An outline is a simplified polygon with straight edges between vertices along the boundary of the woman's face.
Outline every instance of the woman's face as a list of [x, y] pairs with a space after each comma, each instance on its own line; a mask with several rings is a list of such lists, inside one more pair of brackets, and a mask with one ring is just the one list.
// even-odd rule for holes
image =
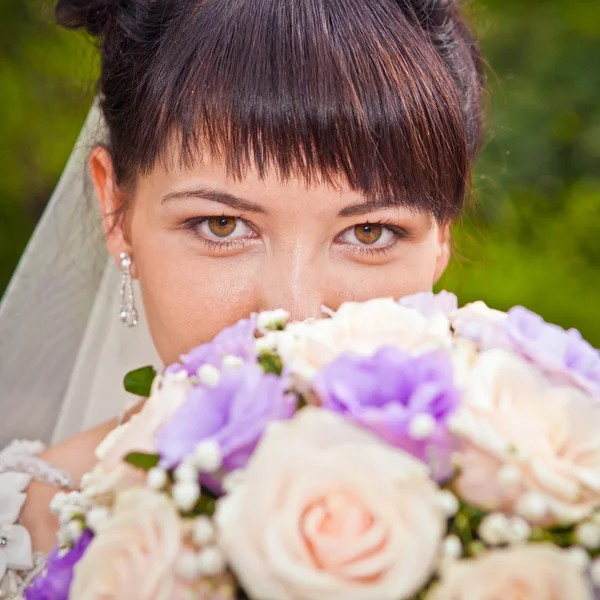
[[[133, 260], [132, 273], [140, 282], [146, 316], [157, 350], [167, 365], [199, 343], [209, 341], [219, 330], [256, 311], [285, 307], [295, 320], [320, 316], [322, 305], [335, 310], [343, 301], [360, 301], [383, 296], [397, 297], [421, 291], [429, 291], [446, 266], [449, 257], [448, 226], [439, 227], [431, 215], [396, 206], [367, 204], [366, 199], [343, 184], [337, 188], [324, 184], [308, 186], [300, 179], [283, 182], [274, 175], [261, 179], [251, 170], [242, 181], [234, 181], [219, 163], [207, 162], [190, 170], [165, 170], [158, 164], [149, 176], [139, 178], [124, 221], [113, 229], [111, 219], [105, 218], [109, 250], [118, 262], [119, 252], [129, 252]], [[104, 216], [112, 214], [124, 199], [114, 184], [111, 159], [103, 148], [95, 148], [89, 163]]]

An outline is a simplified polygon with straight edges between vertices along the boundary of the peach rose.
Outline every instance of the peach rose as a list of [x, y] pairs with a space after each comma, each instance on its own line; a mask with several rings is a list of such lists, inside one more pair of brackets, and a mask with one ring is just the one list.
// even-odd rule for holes
[[142, 488], [132, 488], [120, 494], [115, 503], [111, 517], [97, 532], [81, 561], [75, 567], [70, 597], [79, 600], [168, 600], [176, 588], [175, 567], [181, 546], [181, 528], [179, 516], [173, 502], [165, 495]]
[[231, 475], [225, 483], [229, 493], [218, 502], [215, 518], [219, 543], [241, 584], [251, 597], [275, 600], [363, 599], [398, 600], [411, 597], [425, 584], [437, 567], [445, 521], [439, 489], [430, 479], [424, 465], [401, 451], [389, 447], [367, 432], [345, 421], [342, 417], [318, 408], [306, 407], [289, 422], [271, 424], [245, 471]]
[[348, 352], [364, 356], [370, 356], [383, 346], [394, 346], [419, 353], [442, 347], [449, 347], [452, 342], [448, 317], [440, 314], [427, 318], [415, 309], [400, 305], [392, 299], [375, 299], [362, 303], [348, 302], [341, 305], [339, 309], [330, 319], [312, 320], [301, 323], [292, 323], [283, 331], [276, 333], [277, 349], [285, 364], [293, 373], [300, 388], [306, 390], [317, 371], [343, 353]]
[[519, 514], [530, 521], [547, 524], [579, 521], [600, 504], [600, 404], [577, 388], [553, 385], [534, 365], [503, 350], [490, 350], [479, 355], [466, 381], [462, 403], [452, 422], [453, 429], [462, 442], [458, 457], [462, 471], [456, 482], [456, 490], [467, 501], [486, 510], [497, 510]]
[[593, 600], [593, 596], [585, 582], [582, 571], [573, 565], [565, 556], [565, 552], [554, 546], [542, 544], [536, 544], [495, 551], [475, 559], [450, 562], [443, 572], [440, 584], [432, 591], [431, 600], [504, 600], [521, 598], [531, 600]]
[[149, 453], [156, 452], [155, 437], [159, 429], [168, 422], [185, 401], [191, 388], [190, 381], [179, 374], [168, 374], [156, 378], [150, 396], [139, 413], [133, 415], [129, 421], [110, 432], [96, 449], [97, 466], [87, 478], [87, 485], [83, 486], [92, 489], [97, 493], [104, 493], [108, 491], [119, 491], [133, 485], [141, 484], [145, 477], [145, 473], [124, 463], [123, 458], [128, 454], [135, 451]]

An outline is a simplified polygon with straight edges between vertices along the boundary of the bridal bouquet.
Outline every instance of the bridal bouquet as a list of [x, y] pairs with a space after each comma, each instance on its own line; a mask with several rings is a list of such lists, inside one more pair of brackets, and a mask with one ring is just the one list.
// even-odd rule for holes
[[52, 503], [61, 523], [58, 544], [25, 598], [123, 599], [398, 600], [592, 599], [600, 580], [600, 356], [575, 330], [565, 331], [520, 306], [503, 313], [477, 302], [458, 309], [455, 296], [445, 293], [345, 304], [325, 318], [290, 324], [284, 311], [262, 313], [237, 323], [156, 376], [150, 368], [129, 374], [128, 389], [150, 396], [137, 416], [111, 433], [97, 449], [98, 466], [83, 479], [81, 491], [58, 495]]

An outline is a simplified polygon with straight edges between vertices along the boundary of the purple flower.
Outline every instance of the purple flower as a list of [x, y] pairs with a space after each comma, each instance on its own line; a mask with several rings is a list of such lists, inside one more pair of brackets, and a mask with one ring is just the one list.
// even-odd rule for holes
[[458, 309], [458, 301], [455, 295], [446, 291], [442, 291], [437, 294], [430, 292], [423, 292], [403, 297], [398, 302], [400, 305], [416, 309], [426, 317], [431, 317], [440, 314], [446, 316]]
[[62, 555], [57, 546], [50, 553], [46, 561], [44, 569], [33, 581], [31, 585], [25, 590], [25, 600], [68, 600], [72, 581], [74, 566], [82, 557], [85, 551], [94, 537], [91, 531], [85, 530], [69, 551]]
[[600, 353], [581, 337], [580, 332], [575, 329], [566, 330], [556, 325], [547, 323], [539, 315], [517, 305], [509, 311], [503, 323], [503, 327], [515, 350], [523, 356], [538, 365], [550, 374], [567, 379], [592, 394], [600, 395]]
[[241, 320], [234, 325], [223, 329], [211, 342], [198, 346], [189, 353], [181, 357], [182, 363], [175, 363], [166, 369], [166, 373], [176, 373], [183, 370], [187, 371], [189, 375], [195, 375], [199, 367], [206, 363], [219, 368], [224, 356], [231, 355], [238, 357], [246, 361], [255, 361], [257, 356], [254, 342], [255, 336], [255, 320], [254, 316], [250, 318]]
[[[460, 397], [453, 380], [453, 368], [449, 356], [441, 350], [414, 357], [394, 347], [385, 347], [369, 358], [352, 355], [343, 355], [328, 366], [315, 377], [314, 389], [321, 401], [323, 407], [346, 416], [351, 420], [367, 428], [391, 445], [404, 449], [430, 465], [438, 479], [449, 475], [451, 446], [450, 437], [446, 427], [446, 421], [458, 405]], [[420, 421], [422, 425], [428, 425], [431, 430], [418, 432], [416, 424]]]
[[265, 374], [262, 368], [256, 364], [246, 364], [237, 368], [224, 371], [217, 387], [211, 388], [200, 386], [193, 389], [185, 403], [158, 433], [157, 445], [164, 467], [170, 468], [179, 464], [184, 457], [192, 455], [197, 444], [203, 441], [215, 441], [219, 445], [224, 469], [228, 471], [245, 466], [268, 424], [273, 421], [287, 419], [295, 413], [296, 398], [285, 392], [286, 379], [272, 374]]

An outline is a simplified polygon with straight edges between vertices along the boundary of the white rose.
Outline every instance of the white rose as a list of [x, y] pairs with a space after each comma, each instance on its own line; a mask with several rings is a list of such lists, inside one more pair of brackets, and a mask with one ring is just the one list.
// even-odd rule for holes
[[506, 318], [506, 313], [490, 308], [483, 301], [477, 301], [468, 304], [450, 314], [450, 319], [453, 327], [456, 333], [460, 336], [470, 340], [479, 341], [491, 327], [500, 323]]
[[551, 545], [534, 544], [525, 546], [519, 546], [504, 550], [496, 550], [484, 555], [480, 558], [449, 562], [443, 572], [440, 584], [432, 591], [431, 600], [484, 600], [515, 599], [520, 598], [532, 600], [593, 600], [593, 596], [584, 580], [583, 573], [570, 562], [565, 552]]
[[172, 501], [165, 495], [142, 488], [132, 488], [119, 495], [113, 509], [111, 516], [99, 529], [80, 562], [75, 566], [73, 582], [69, 596], [78, 600], [169, 600], [176, 587], [175, 566], [182, 545], [180, 519]]
[[456, 484], [459, 494], [467, 501], [486, 510], [497, 510], [520, 515], [533, 522], [550, 523], [580, 521], [600, 503], [600, 404], [577, 388], [553, 385], [537, 368], [521, 358], [503, 350], [491, 350], [480, 354], [466, 380], [462, 404], [451, 423], [462, 443], [458, 457], [462, 470]]
[[362, 303], [346, 302], [330, 318], [290, 324], [285, 330], [277, 333], [277, 349], [285, 364], [292, 372], [300, 389], [306, 391], [316, 372], [342, 354], [348, 352], [364, 356], [370, 356], [383, 346], [393, 346], [416, 353], [451, 346], [451, 335], [448, 317], [440, 314], [427, 318], [415, 309], [400, 305], [392, 299], [375, 299]]
[[354, 426], [335, 414], [309, 406], [290, 421], [271, 425], [244, 472], [235, 474], [227, 495], [218, 502], [215, 518], [218, 542], [246, 591], [254, 598], [274, 600], [315, 600], [324, 599], [365, 600], [398, 600], [411, 597], [426, 583], [437, 566], [446, 523], [439, 489], [430, 479], [423, 464], [404, 453], [385, 445], [369, 433]]
[[191, 389], [190, 381], [178, 374], [169, 374], [155, 378], [152, 392], [140, 412], [132, 416], [129, 421], [110, 432], [96, 450], [96, 457], [99, 462], [88, 478], [88, 487], [99, 494], [111, 491], [118, 491], [130, 486], [142, 483], [145, 477], [145, 473], [124, 463], [123, 458], [131, 452], [152, 453], [156, 451], [155, 437], [159, 429], [168, 422], [185, 401]]

